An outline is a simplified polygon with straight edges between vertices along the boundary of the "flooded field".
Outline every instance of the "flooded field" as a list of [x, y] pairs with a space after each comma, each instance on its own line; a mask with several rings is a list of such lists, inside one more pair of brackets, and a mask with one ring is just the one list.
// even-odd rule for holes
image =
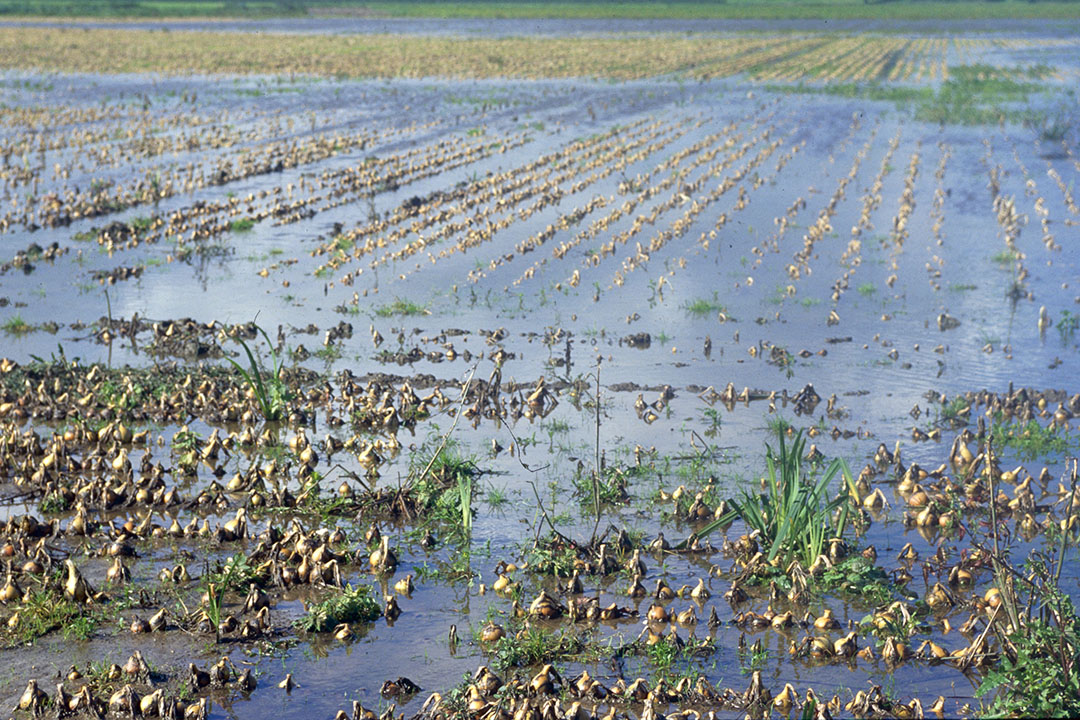
[[38, 714], [197, 717], [606, 717], [980, 715], [994, 702], [993, 675], [1025, 655], [1024, 637], [1056, 631], [1074, 656], [1080, 629], [1064, 610], [1080, 579], [1076, 556], [1080, 301], [1078, 36], [1058, 27], [1007, 34], [754, 33], [720, 38], [692, 35], [517, 38], [496, 22], [473, 38], [296, 35], [292, 45], [189, 27], [167, 32], [3, 27], [0, 93], [0, 552], [6, 565], [0, 596], [0, 700], [20, 718]]

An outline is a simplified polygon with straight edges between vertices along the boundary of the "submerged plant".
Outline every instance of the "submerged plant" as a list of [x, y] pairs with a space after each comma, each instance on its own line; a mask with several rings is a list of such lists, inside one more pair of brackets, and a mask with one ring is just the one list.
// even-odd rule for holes
[[717, 313], [727, 313], [725, 306], [718, 302], [715, 292], [713, 299], [702, 298], [698, 298], [685, 303], [681, 307], [690, 315], [696, 317], [703, 317]]
[[1068, 310], [1064, 310], [1061, 317], [1055, 326], [1061, 338], [1062, 343], [1066, 343], [1072, 340], [1075, 333], [1080, 326], [1080, 315], [1072, 313]]

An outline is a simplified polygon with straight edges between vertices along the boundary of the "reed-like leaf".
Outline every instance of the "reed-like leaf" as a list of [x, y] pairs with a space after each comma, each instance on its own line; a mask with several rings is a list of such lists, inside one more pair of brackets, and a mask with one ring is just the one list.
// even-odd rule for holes
[[268, 344], [271, 360], [272, 373], [267, 373], [268, 377], [264, 379], [263, 370], [245, 340], [239, 336], [235, 338], [243, 349], [248, 359], [250, 370], [246, 370], [237, 362], [231, 358], [226, 358], [241, 375], [254, 393], [260, 409], [265, 419], [271, 421], [280, 419], [284, 412], [286, 399], [281, 377], [283, 362], [274, 351], [271, 340], [263, 328], [255, 324], [256, 330], [261, 334]]
[[[728, 526], [736, 517], [741, 518], [750, 531], [758, 531], [769, 562], [775, 562], [779, 557], [787, 563], [795, 558], [809, 566], [821, 555], [829, 538], [841, 536], [847, 524], [848, 494], [843, 494], [831, 500], [827, 499], [829, 487], [840, 473], [849, 491], [855, 485], [846, 464], [841, 458], [834, 459], [817, 478], [808, 477], [804, 469], [804, 454], [805, 440], [800, 432], [789, 441], [780, 432], [776, 450], [766, 443], [766, 463], [765, 492], [756, 493], [741, 491], [740, 497], [727, 500], [732, 510], [699, 530], [693, 537], [704, 537], [719, 528]], [[839, 509], [839, 517], [834, 523], [833, 514]]]

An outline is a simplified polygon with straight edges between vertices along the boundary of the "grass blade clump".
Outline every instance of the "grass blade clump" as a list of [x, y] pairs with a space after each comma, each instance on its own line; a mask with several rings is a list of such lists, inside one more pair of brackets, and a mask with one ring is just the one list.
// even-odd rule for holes
[[235, 338], [244, 350], [249, 362], [250, 370], [246, 370], [232, 358], [226, 358], [242, 376], [254, 393], [264, 418], [269, 421], [279, 420], [285, 415], [289, 398], [288, 390], [281, 378], [283, 363], [273, 348], [273, 344], [264, 329], [255, 324], [256, 329], [263, 337], [268, 345], [271, 361], [270, 371], [265, 370], [256, 359], [247, 343], [240, 337]]
[[[758, 494], [742, 491], [740, 500], [731, 500], [732, 507], [751, 529], [759, 531], [768, 550], [767, 561], [772, 562], [779, 557], [786, 563], [796, 559], [808, 567], [820, 556], [827, 540], [841, 535], [846, 524], [846, 507], [848, 498], [846, 494], [829, 501], [827, 496], [830, 485], [839, 472], [850, 479], [850, 473], [842, 459], [834, 459], [816, 481], [805, 469], [803, 451], [805, 442], [800, 431], [788, 445], [783, 434], [778, 434], [778, 452], [767, 444], [766, 493]], [[841, 509], [839, 522], [833, 523], [833, 512]]]
[[[788, 443], [782, 430], [778, 434], [778, 450], [766, 444], [767, 475], [764, 479], [765, 493], [741, 491], [740, 498], [728, 500], [733, 509], [698, 532], [697, 537], [703, 537], [719, 527], [726, 527], [736, 518], [741, 518], [751, 531], [757, 531], [767, 552], [766, 560], [771, 563], [779, 559], [782, 566], [796, 560], [808, 568], [820, 556], [829, 540], [841, 536], [847, 524], [848, 497], [846, 493], [831, 500], [827, 498], [830, 485], [840, 473], [850, 489], [853, 485], [850, 471], [843, 459], [835, 458], [817, 478], [805, 467], [804, 442], [801, 431]], [[837, 510], [840, 518], [833, 519]]]

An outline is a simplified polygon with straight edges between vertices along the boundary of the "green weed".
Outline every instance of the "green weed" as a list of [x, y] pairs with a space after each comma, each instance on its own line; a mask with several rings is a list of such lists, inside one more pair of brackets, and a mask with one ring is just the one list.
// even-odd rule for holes
[[409, 316], [430, 315], [430, 310], [426, 307], [405, 299], [398, 298], [391, 303], [377, 307], [374, 311], [378, 317]]
[[1017, 82], [995, 67], [988, 72], [981, 66], [968, 66], [958, 65], [949, 67], [951, 77], [937, 88], [929, 87], [913, 87], [872, 83], [833, 83], [818, 85], [767, 86], [771, 91], [789, 93], [819, 93], [843, 97], [892, 102], [901, 110], [914, 110], [914, 117], [919, 121], [944, 124], [975, 125], [996, 124], [1003, 118], [1010, 121], [1037, 121], [1042, 117], [1038, 111], [1013, 107], [1027, 102], [1029, 94], [1039, 91], [1040, 85], [1028, 82]]
[[172, 441], [172, 448], [183, 453], [193, 452], [198, 449], [201, 443], [201, 439], [199, 435], [193, 431], [189, 430], [181, 430], [174, 434]]
[[748, 647], [741, 647], [737, 649], [737, 654], [739, 661], [739, 666], [740, 672], [744, 675], [748, 675], [756, 671], [764, 668], [768, 660], [769, 653], [767, 648], [763, 647], [760, 642], [756, 642]]
[[601, 506], [626, 503], [630, 497], [627, 491], [628, 481], [626, 470], [616, 467], [608, 467], [603, 470], [598, 478], [592, 470], [581, 470], [576, 472], [572, 480], [575, 495], [580, 501], [582, 505], [592, 507], [598, 502]]
[[670, 641], [666, 636], [646, 648], [645, 656], [654, 669], [657, 675], [661, 677], [667, 677], [680, 654], [680, 647], [674, 642]]
[[143, 236], [150, 231], [155, 219], [144, 216], [138, 216], [131, 219], [128, 224], [133, 231], [139, 236]]
[[767, 418], [766, 422], [769, 430], [774, 435], [778, 435], [785, 434], [794, 429], [794, 427], [788, 419], [779, 414], [775, 414]]
[[0, 327], [5, 333], [13, 335], [21, 335], [31, 331], [33, 327], [24, 321], [20, 314], [16, 314], [6, 320]]
[[86, 606], [78, 605], [65, 597], [58, 583], [29, 590], [17, 608], [18, 620], [14, 626], [9, 626], [8, 631], [12, 640], [23, 645], [31, 644], [37, 639], [58, 630], [68, 639], [77, 640], [85, 640], [92, 636], [98, 620]]
[[559, 419], [553, 419], [545, 422], [543, 426], [547, 429], [549, 435], [559, 434], [568, 432], [572, 429], [570, 425], [567, 421]]
[[510, 502], [504, 491], [498, 488], [490, 487], [487, 492], [484, 500], [487, 505], [493, 509], [501, 508]]
[[50, 514], [65, 512], [70, 509], [71, 504], [63, 494], [58, 492], [47, 495], [40, 504], [40, 509], [43, 513]]
[[258, 363], [246, 342], [240, 337], [235, 337], [246, 353], [249, 363], [249, 370], [245, 370], [241, 365], [231, 358], [226, 358], [243, 377], [253, 391], [264, 418], [269, 421], [280, 420], [286, 413], [291, 394], [281, 378], [283, 367], [283, 363], [274, 350], [273, 344], [264, 329], [255, 324], [255, 329], [262, 335], [268, 345], [272, 366], [267, 370]]
[[[414, 495], [417, 507], [428, 523], [435, 522], [448, 526], [465, 540], [470, 536], [473, 511], [472, 504], [475, 481], [481, 472], [473, 460], [459, 454], [455, 442], [449, 441], [439, 449], [426, 474], [414, 479], [409, 488]], [[431, 455], [430, 443], [426, 443], [414, 456], [413, 474], [425, 469], [419, 464]]]
[[342, 623], [372, 622], [382, 614], [378, 604], [372, 596], [370, 588], [363, 586], [354, 587], [350, 584], [345, 589], [335, 592], [323, 601], [306, 606], [307, 613], [295, 621], [296, 627], [307, 632], [327, 632]]
[[820, 581], [822, 589], [862, 601], [874, 606], [886, 605], [894, 600], [894, 592], [900, 592], [901, 588], [895, 585], [883, 569], [859, 554], [848, 558], [827, 569], [821, 576]]
[[528, 667], [543, 663], [551, 663], [566, 659], [578, 660], [586, 645], [582, 638], [569, 632], [547, 632], [529, 625], [519, 633], [509, 634], [498, 641], [492, 652], [493, 657], [492, 662], [493, 669], [500, 672], [517, 667]]
[[253, 581], [261, 584], [262, 579], [255, 568], [250, 564], [246, 555], [236, 554], [226, 559], [224, 563], [219, 563], [214, 570], [209, 572], [203, 576], [202, 581], [204, 585], [214, 585], [222, 591], [246, 592]]
[[1019, 255], [1015, 251], [1009, 250], [1002, 250], [991, 256], [991, 260], [1000, 265], [1007, 265], [1015, 262], [1019, 259]]
[[998, 413], [991, 428], [993, 446], [998, 449], [1008, 448], [1014, 450], [1018, 458], [1023, 461], [1029, 461], [1044, 458], [1049, 455], [1062, 455], [1077, 447], [1077, 439], [1064, 430], [1048, 426], [1042, 426], [1037, 420], [1033, 419], [1025, 423], [1018, 421], [1004, 422], [1002, 414]]
[[1061, 338], [1062, 343], [1067, 343], [1073, 338], [1075, 333], [1080, 326], [1080, 315], [1072, 313], [1068, 310], [1063, 310], [1061, 316], [1055, 326]]
[[[993, 694], [993, 700], [989, 707], [981, 707], [979, 714], [986, 717], [1066, 717], [1080, 715], [1080, 620], [1071, 597], [1061, 586], [1061, 573], [1069, 555], [1070, 532], [1048, 532], [1048, 548], [1030, 550], [1023, 568], [1013, 567], [1009, 559], [1009, 547], [1001, 548], [997, 527], [997, 516], [991, 503], [990, 523], [993, 552], [994, 585], [1000, 592], [1002, 614], [1008, 624], [1004, 632], [998, 631], [1001, 650], [1000, 663], [989, 668], [975, 696], [981, 698]], [[1070, 499], [1075, 495], [1079, 483], [1075, 463], [1072, 470]], [[1064, 512], [1068, 517], [1074, 508], [1071, 499]]]
[[960, 396], [956, 396], [950, 401], [943, 405], [940, 412], [940, 417], [942, 421], [951, 425], [966, 425], [968, 421], [969, 404], [966, 399]]
[[682, 304], [682, 308], [690, 315], [697, 317], [704, 317], [722, 312], [726, 313], [726, 307], [718, 302], [715, 296], [712, 300], [701, 298]]
[[1016, 650], [1015, 658], [1006, 655], [999, 666], [990, 670], [976, 694], [979, 698], [997, 690], [994, 700], [985, 713], [979, 713], [986, 717], [1064, 717], [1080, 715], [1080, 672], [1076, 671], [1080, 663], [1080, 622], [1069, 598], [1063, 597], [1059, 604], [1067, 609], [1056, 624], [1036, 618], [1027, 623], [1021, 632], [1013, 634], [1010, 638]]
[[[764, 480], [767, 492], [759, 494], [742, 490], [740, 498], [728, 500], [732, 510], [697, 533], [700, 538], [719, 527], [728, 525], [737, 517], [742, 519], [750, 529], [760, 532], [760, 540], [767, 549], [766, 558], [770, 563], [779, 558], [781, 567], [796, 559], [808, 568], [821, 555], [828, 539], [842, 536], [847, 524], [848, 499], [846, 493], [832, 500], [827, 500], [828, 488], [839, 473], [850, 487], [854, 485], [850, 472], [842, 459], [834, 459], [819, 477], [815, 478], [804, 467], [804, 453], [805, 441], [800, 430], [789, 444], [783, 432], [778, 434], [778, 451], [766, 444], [767, 475]], [[832, 514], [838, 510], [839, 518], [835, 521]]]
[[721, 412], [715, 408], [704, 408], [702, 412], [705, 425], [704, 436], [711, 438], [715, 438], [720, 434], [723, 418]]
[[339, 359], [344, 355], [341, 346], [332, 344], [321, 347], [312, 354], [317, 357], [326, 362], [331, 363]]
[[423, 581], [440, 582], [450, 584], [465, 582], [471, 586], [474, 576], [471, 565], [471, 552], [467, 549], [456, 549], [450, 556], [447, 562], [436, 560], [434, 564], [430, 565], [426, 562], [414, 567], [417, 578]]
[[[578, 556], [576, 547], [565, 543], [560, 540], [551, 539], [546, 541], [542, 540], [534, 544], [530, 542], [525, 554], [530, 569], [541, 575], [555, 575], [561, 577], [568, 577], [572, 575]], [[552, 518], [556, 524], [561, 524], [560, 518]]]

